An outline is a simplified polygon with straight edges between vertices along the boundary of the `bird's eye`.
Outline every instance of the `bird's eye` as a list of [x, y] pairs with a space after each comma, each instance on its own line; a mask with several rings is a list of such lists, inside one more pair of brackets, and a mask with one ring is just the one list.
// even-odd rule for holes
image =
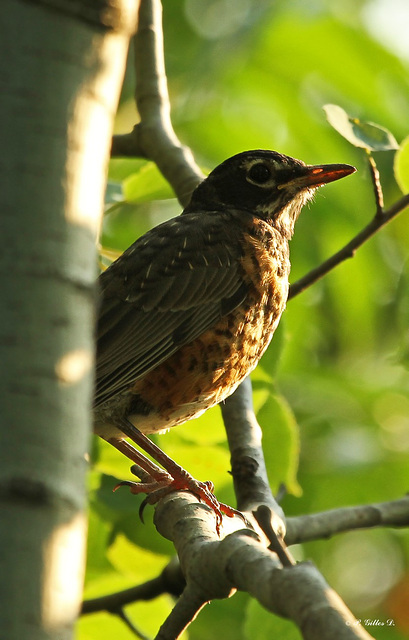
[[263, 184], [267, 182], [271, 177], [270, 169], [264, 164], [260, 163], [253, 165], [248, 172], [248, 176], [253, 183], [259, 184]]

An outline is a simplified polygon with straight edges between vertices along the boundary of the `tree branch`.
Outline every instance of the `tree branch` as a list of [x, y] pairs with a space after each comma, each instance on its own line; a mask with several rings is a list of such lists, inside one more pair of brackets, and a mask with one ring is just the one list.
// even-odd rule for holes
[[[305, 640], [332, 640], [336, 638], [340, 640], [367, 639], [372, 638], [359, 624], [338, 596], [326, 583], [314, 566], [308, 562], [289, 567], [283, 567], [276, 556], [263, 546], [256, 533], [244, 529], [238, 518], [226, 523], [229, 529], [222, 531], [220, 539], [215, 533], [214, 516], [206, 505], [198, 505], [194, 497], [188, 493], [170, 494], [159, 502], [155, 511], [155, 523], [159, 532], [174, 543], [186, 578], [190, 602], [203, 603], [213, 599], [230, 597], [237, 589], [247, 592], [273, 613], [291, 620], [298, 626]], [[194, 607], [190, 606], [182, 613], [178, 612], [179, 619], [186, 621], [189, 613], [193, 612]], [[156, 640], [174, 640], [179, 636], [159, 634]]]
[[388, 502], [337, 509], [310, 515], [288, 518], [287, 523], [287, 532], [285, 536], [286, 543], [290, 545], [313, 540], [328, 538], [340, 533], [357, 529], [371, 528], [383, 526], [394, 527], [400, 527], [409, 526], [409, 495], [401, 499]]
[[250, 513], [257, 509], [259, 505], [266, 505], [271, 508], [274, 520], [272, 524], [275, 531], [283, 535], [285, 530], [284, 519], [284, 514], [281, 508], [273, 498], [269, 484], [262, 446], [262, 432], [254, 412], [252, 397], [252, 388], [249, 376], [238, 388], [235, 393], [220, 405], [231, 454], [231, 466], [238, 509]]
[[187, 586], [185, 590], [175, 605], [168, 617], [160, 628], [155, 640], [176, 640], [196, 617], [200, 611], [209, 602], [203, 600], [194, 588]]
[[203, 180], [204, 176], [194, 159], [190, 149], [181, 144], [174, 131], [170, 115], [170, 104], [166, 77], [163, 47], [162, 16], [162, 8], [160, 0], [143, 0], [140, 5], [138, 29], [134, 40], [135, 54], [134, 61], [137, 80], [135, 98], [141, 120], [129, 134], [113, 136], [111, 156], [135, 156], [147, 158], [155, 162], [159, 169], [172, 186], [183, 207], [189, 202], [192, 191]]
[[104, 596], [84, 601], [82, 607], [81, 614], [89, 614], [101, 611], [116, 613], [122, 608], [128, 604], [138, 601], [146, 601], [151, 600], [163, 594], [169, 594], [176, 597], [180, 596], [185, 586], [185, 581], [177, 559], [173, 558], [163, 570], [159, 576], [140, 585]]
[[119, 610], [115, 612], [116, 614], [124, 623], [133, 634], [141, 640], [149, 640], [149, 638], [144, 634], [135, 626], [133, 622], [127, 614], [123, 609], [119, 609]]
[[[316, 540], [323, 540], [341, 533], [358, 529], [369, 529], [377, 527], [400, 527], [409, 526], [409, 495], [403, 498], [393, 501], [347, 508], [336, 509], [309, 515], [288, 518], [284, 545], [280, 542], [285, 548], [282, 554], [279, 549], [274, 548], [284, 567], [293, 564], [285, 546]], [[158, 577], [132, 588], [105, 596], [85, 601], [82, 608], [82, 614], [89, 614], [104, 610], [115, 614], [126, 605], [136, 601], [153, 599], [165, 593], [175, 596], [181, 595], [186, 584], [177, 558], [173, 558]], [[203, 520], [208, 521], [211, 528], [212, 514], [204, 505], [186, 506], [184, 500], [185, 494], [174, 494], [172, 503], [182, 500], [178, 507], [186, 512], [186, 517], [194, 519], [193, 527], [201, 520], [200, 527], [206, 526]], [[243, 525], [237, 520], [232, 521], [224, 519], [225, 537], [233, 530], [239, 530]], [[276, 535], [276, 530], [267, 535], [269, 539]], [[267, 518], [267, 527], [261, 523], [263, 531], [270, 526]]]
[[353, 257], [357, 249], [402, 211], [409, 206], [409, 194], [408, 193], [386, 210], [380, 212], [377, 210], [375, 215], [371, 222], [349, 242], [341, 249], [314, 269], [290, 286], [288, 300], [296, 296], [321, 278], [341, 263], [346, 260]]

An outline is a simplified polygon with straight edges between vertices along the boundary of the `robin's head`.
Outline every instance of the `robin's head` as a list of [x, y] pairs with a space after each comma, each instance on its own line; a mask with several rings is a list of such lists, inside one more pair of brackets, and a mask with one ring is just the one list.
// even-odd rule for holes
[[327, 183], [337, 180], [354, 172], [355, 168], [347, 164], [308, 165], [294, 158], [270, 150], [254, 150], [237, 154], [216, 167], [194, 192], [188, 210], [238, 209], [247, 211], [267, 221], [287, 237], [292, 237], [294, 224], [304, 204], [311, 199], [316, 188]]

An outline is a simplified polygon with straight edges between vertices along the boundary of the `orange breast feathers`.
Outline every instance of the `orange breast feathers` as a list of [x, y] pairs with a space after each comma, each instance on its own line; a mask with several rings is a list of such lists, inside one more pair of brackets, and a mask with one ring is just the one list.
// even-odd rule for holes
[[[162, 420], [161, 428], [168, 428], [201, 414], [207, 409], [228, 397], [255, 367], [269, 344], [284, 309], [288, 293], [288, 275], [289, 271], [288, 246], [281, 236], [276, 238], [273, 234], [261, 239], [247, 233], [243, 237], [244, 250], [241, 262], [244, 280], [250, 289], [245, 301], [231, 312], [219, 320], [217, 324], [191, 343], [184, 346], [166, 361], [145, 376], [134, 385], [132, 392], [141, 396], [145, 402], [155, 405]], [[145, 430], [143, 424], [139, 423], [139, 429]], [[150, 425], [146, 424], [146, 432], [150, 431]]]

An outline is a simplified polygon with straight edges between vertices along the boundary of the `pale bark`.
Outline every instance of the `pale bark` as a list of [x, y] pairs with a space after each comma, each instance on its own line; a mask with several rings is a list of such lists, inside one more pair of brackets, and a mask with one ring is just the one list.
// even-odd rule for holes
[[89, 409], [92, 385], [93, 339], [96, 262], [95, 240], [102, 210], [105, 175], [114, 115], [122, 80], [130, 32], [135, 25], [136, 1], [122, 0], [112, 3], [23, 2], [8, 0], [2, 5], [0, 75], [2, 79], [0, 132], [2, 186], [0, 190], [1, 212], [0, 288], [2, 305], [0, 317], [0, 637], [13, 640], [72, 637], [72, 628], [81, 600], [86, 527], [85, 506], [86, 455], [90, 431]]

